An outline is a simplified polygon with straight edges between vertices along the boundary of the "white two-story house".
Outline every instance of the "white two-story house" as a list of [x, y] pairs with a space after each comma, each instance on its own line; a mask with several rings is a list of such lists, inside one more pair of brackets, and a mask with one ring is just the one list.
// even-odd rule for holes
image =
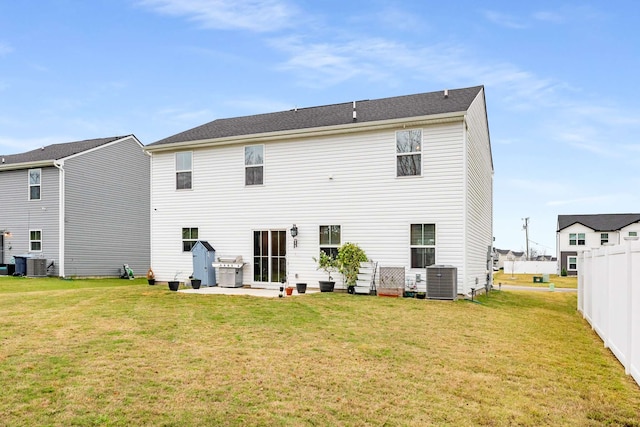
[[186, 279], [192, 271], [191, 247], [198, 240], [207, 240], [221, 257], [243, 257], [243, 283], [255, 287], [277, 287], [283, 278], [290, 283], [306, 282], [311, 288], [326, 277], [313, 260], [322, 251], [333, 254], [342, 243], [355, 242], [380, 266], [403, 266], [407, 275], [425, 274], [425, 267], [435, 264], [456, 266], [459, 294], [485, 284], [491, 266], [493, 166], [484, 90], [482, 86], [297, 109], [267, 114], [216, 120], [145, 146], [152, 157], [151, 219], [152, 265], [158, 280]]
[[557, 242], [556, 246], [559, 272], [566, 271], [568, 275], [577, 275], [577, 264], [578, 252], [598, 248], [604, 245], [614, 245], [622, 243], [627, 236], [638, 236], [640, 232], [640, 214], [599, 214], [577, 215], [558, 215]]

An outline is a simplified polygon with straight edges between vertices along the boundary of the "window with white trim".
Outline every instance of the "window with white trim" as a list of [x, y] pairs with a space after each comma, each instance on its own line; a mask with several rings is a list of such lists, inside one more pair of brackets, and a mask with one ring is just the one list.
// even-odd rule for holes
[[603, 245], [609, 242], [609, 237], [608, 233], [601, 233], [601, 243], [599, 244]]
[[575, 256], [570, 256], [568, 257], [567, 258], [567, 263], [568, 267], [567, 270], [576, 271], [577, 269], [577, 257]]
[[410, 229], [411, 268], [425, 268], [428, 266], [435, 264], [436, 242], [436, 233], [435, 224], [411, 224]]
[[338, 249], [341, 244], [341, 225], [321, 225], [319, 228], [319, 233], [320, 251], [325, 253], [331, 257], [336, 258], [338, 254]]
[[179, 152], [175, 154], [176, 183], [176, 190], [191, 189], [192, 187], [192, 152], [188, 151], [183, 152]]
[[41, 169], [31, 169], [28, 171], [29, 193], [29, 200], [41, 200]]
[[421, 176], [421, 171], [422, 157], [421, 153], [422, 139], [422, 129], [414, 129], [410, 130], [396, 131], [396, 155], [397, 177], [410, 176]]
[[585, 245], [585, 233], [570, 233], [569, 236], [569, 244], [573, 246], [574, 245]]
[[30, 230], [29, 233], [29, 247], [31, 252], [41, 252], [42, 250], [42, 230]]
[[182, 228], [182, 248], [183, 252], [190, 252], [193, 247], [198, 239], [198, 228]]
[[245, 146], [244, 149], [245, 173], [245, 185], [249, 186], [252, 185], [263, 185], [264, 169], [264, 145], [252, 145], [250, 146]]

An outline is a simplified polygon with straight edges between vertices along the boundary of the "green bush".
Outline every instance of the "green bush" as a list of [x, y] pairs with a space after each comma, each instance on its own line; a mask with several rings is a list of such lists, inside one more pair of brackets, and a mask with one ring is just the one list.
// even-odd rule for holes
[[356, 244], [347, 242], [338, 249], [338, 257], [337, 255], [338, 269], [343, 274], [346, 286], [352, 286], [356, 284], [358, 274], [361, 261], [365, 263], [368, 259], [364, 251]]
[[567, 272], [566, 268], [562, 268], [561, 272], [561, 276], [565, 277], [567, 276]]

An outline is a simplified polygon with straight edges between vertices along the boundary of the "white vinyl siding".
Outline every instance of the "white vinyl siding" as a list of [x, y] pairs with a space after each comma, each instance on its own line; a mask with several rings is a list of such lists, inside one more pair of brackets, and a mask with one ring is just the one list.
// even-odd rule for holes
[[[488, 126], [486, 119], [486, 110], [483, 95], [479, 94], [470, 107], [466, 118], [465, 135], [466, 142], [465, 157], [466, 173], [464, 187], [466, 189], [463, 216], [465, 220], [464, 234], [461, 238], [461, 249], [464, 253], [464, 270], [458, 267], [459, 283], [459, 292], [486, 284], [487, 276], [492, 274], [492, 267], [489, 259], [493, 240], [493, 168]], [[466, 280], [463, 284], [460, 279], [461, 273]]]
[[422, 179], [398, 179], [396, 161], [396, 129], [292, 140], [265, 142], [269, 168], [264, 169], [264, 186], [257, 192], [245, 185], [245, 169], [238, 166], [238, 159], [244, 159], [244, 144], [227, 145], [193, 150], [193, 192], [175, 192], [175, 182], [171, 179], [174, 166], [174, 152], [153, 152], [152, 182], [153, 268], [159, 281], [173, 278], [176, 271], [182, 271], [185, 280], [192, 269], [192, 254], [180, 252], [181, 243], [175, 230], [185, 224], [199, 224], [199, 239], [208, 240], [216, 250], [216, 256], [242, 256], [245, 263], [244, 282], [252, 284], [253, 230], [289, 229], [295, 222], [299, 231], [296, 249], [291, 239], [287, 250], [288, 278], [315, 286], [324, 276], [313, 261], [319, 250], [319, 225], [341, 224], [341, 243], [352, 242], [359, 244], [370, 258], [389, 266], [406, 266], [407, 274], [425, 274], [424, 269], [410, 269], [410, 224], [438, 224], [437, 263], [457, 265], [460, 280], [464, 276], [464, 206], [465, 190], [463, 122], [459, 121], [422, 126]]

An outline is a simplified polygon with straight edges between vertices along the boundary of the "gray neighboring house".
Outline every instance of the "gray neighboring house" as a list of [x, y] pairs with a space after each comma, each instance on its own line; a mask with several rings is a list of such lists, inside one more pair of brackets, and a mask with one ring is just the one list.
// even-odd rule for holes
[[150, 264], [150, 228], [149, 224], [150, 198], [150, 157], [143, 151], [143, 146], [133, 134], [50, 145], [24, 153], [0, 156], [0, 232], [0, 263], [9, 265], [14, 256], [26, 254], [30, 257], [47, 259], [47, 275], [64, 277], [75, 276], [85, 277], [118, 276], [124, 263], [128, 264], [137, 275], [144, 275]]

